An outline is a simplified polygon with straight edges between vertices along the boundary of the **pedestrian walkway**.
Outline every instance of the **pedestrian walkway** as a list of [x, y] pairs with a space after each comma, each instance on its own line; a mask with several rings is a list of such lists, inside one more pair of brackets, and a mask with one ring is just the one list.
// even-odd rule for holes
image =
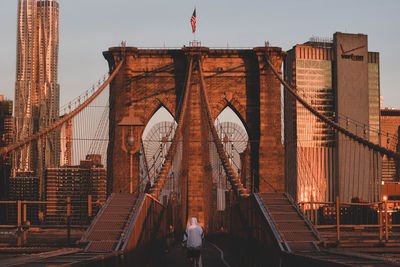
[[[186, 249], [179, 244], [175, 244], [167, 250], [162, 251], [164, 252], [157, 259], [153, 259], [152, 266], [163, 266], [184, 267], [191, 266], [186, 253]], [[221, 253], [222, 249], [215, 247], [215, 245], [205, 240], [205, 245], [201, 252], [202, 262], [203, 267], [209, 266], [222, 267], [230, 267], [228, 260], [221, 257]]]

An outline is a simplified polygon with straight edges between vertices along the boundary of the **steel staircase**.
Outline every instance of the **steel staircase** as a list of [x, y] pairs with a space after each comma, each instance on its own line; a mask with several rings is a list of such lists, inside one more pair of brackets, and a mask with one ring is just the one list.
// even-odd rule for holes
[[308, 220], [304, 216], [297, 206], [286, 194], [280, 193], [260, 193], [255, 195], [256, 199], [259, 203], [264, 213], [272, 220], [270, 220], [274, 225], [275, 230], [285, 244], [287, 250], [294, 253], [299, 252], [308, 252], [319, 251], [318, 244], [323, 241], [318, 232]]
[[83, 236], [80, 242], [87, 243], [85, 250], [87, 252], [110, 252], [118, 250], [126, 232], [126, 230], [129, 226], [133, 218], [136, 203], [139, 195], [135, 194], [113, 193], [108, 199], [93, 221], [92, 223]]

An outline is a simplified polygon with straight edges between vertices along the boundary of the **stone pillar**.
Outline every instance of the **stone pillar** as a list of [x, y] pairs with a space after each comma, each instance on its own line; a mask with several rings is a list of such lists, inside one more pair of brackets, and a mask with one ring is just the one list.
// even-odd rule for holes
[[212, 190], [212, 178], [210, 173], [209, 160], [209, 128], [206, 116], [203, 112], [204, 106], [201, 100], [201, 82], [198, 62], [200, 58], [206, 54], [208, 50], [207, 48], [185, 48], [186, 55], [194, 60], [191, 79], [191, 83], [188, 89], [189, 97], [187, 114], [189, 114], [184, 122], [185, 127], [184, 140], [186, 149], [183, 152], [183, 160], [187, 161], [188, 170], [187, 177], [187, 213], [188, 221], [192, 217], [197, 217], [199, 224], [203, 226], [208, 230], [210, 215], [210, 201]]
[[283, 53], [280, 48], [270, 47], [253, 48], [258, 57], [260, 73], [260, 130], [259, 153], [259, 192], [274, 192], [269, 183], [278, 191], [284, 192], [284, 147], [282, 141], [281, 108], [276, 108], [281, 106], [281, 85], [279, 81], [268, 66], [265, 60], [267, 52], [270, 61], [274, 64], [275, 69], [281, 71], [281, 67], [283, 59]]

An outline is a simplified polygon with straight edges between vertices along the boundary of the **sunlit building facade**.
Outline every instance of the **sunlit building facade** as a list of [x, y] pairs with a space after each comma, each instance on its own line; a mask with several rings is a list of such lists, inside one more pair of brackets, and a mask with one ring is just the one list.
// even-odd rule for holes
[[[285, 92], [285, 127], [286, 171], [287, 183], [286, 188], [301, 201], [326, 201], [329, 184], [333, 178], [333, 166], [320, 164], [324, 162], [331, 162], [334, 157], [334, 149], [335, 137], [334, 132], [307, 110], [289, 94]], [[309, 42], [302, 45], [297, 45], [290, 50], [285, 61], [285, 78], [296, 88], [299, 95], [321, 113], [329, 118], [333, 119], [334, 113], [334, 98], [332, 77], [333, 65], [332, 61], [333, 55], [332, 44], [327, 42]], [[319, 169], [311, 167], [320, 165]]]
[[[59, 116], [59, 104], [58, 61], [59, 37], [58, 33], [59, 15], [59, 3], [54, 0], [18, 0], [17, 42], [16, 72], [15, 95], [15, 118], [16, 140], [21, 140], [36, 133], [55, 122]], [[14, 173], [32, 171], [41, 178], [41, 190], [43, 190], [43, 169], [58, 166], [59, 162], [59, 134], [53, 134], [52, 136], [35, 141], [14, 154]]]
[[[373, 52], [368, 52], [367, 36], [360, 34], [349, 34], [335, 33], [333, 39], [327, 40], [315, 39], [303, 44], [297, 45], [287, 52], [284, 66], [285, 80], [294, 87], [299, 95], [318, 112], [335, 121], [343, 127], [363, 136], [376, 144], [380, 143], [379, 137], [380, 123], [379, 53]], [[354, 146], [337, 134], [324, 123], [307, 110], [289, 94], [285, 92], [284, 96], [285, 144], [285, 164], [286, 186], [287, 190], [300, 201], [333, 201], [337, 195], [345, 201], [349, 201], [354, 197], [372, 201], [379, 198], [377, 193], [378, 187], [378, 179], [374, 171], [358, 174], [354, 178], [349, 174], [356, 172], [352, 169], [358, 166], [364, 170], [370, 170], [370, 164], [380, 168], [380, 162], [374, 163], [363, 158], [364, 151], [353, 157], [350, 165], [348, 161], [349, 146]], [[350, 129], [355, 124], [359, 125], [357, 129]], [[356, 122], [349, 126], [347, 120]], [[358, 164], [365, 164], [364, 168]]]

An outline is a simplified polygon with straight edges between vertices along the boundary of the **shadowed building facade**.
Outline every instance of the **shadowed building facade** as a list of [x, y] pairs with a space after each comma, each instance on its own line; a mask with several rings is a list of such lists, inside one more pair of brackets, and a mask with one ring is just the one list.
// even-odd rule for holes
[[64, 224], [66, 209], [65, 202], [68, 196], [73, 204], [71, 207], [71, 222], [74, 224], [85, 224], [89, 222], [88, 213], [88, 196], [90, 195], [92, 201], [97, 203], [92, 212], [91, 217], [95, 215], [101, 206], [106, 200], [106, 170], [101, 163], [101, 155], [86, 155], [86, 160], [81, 160], [79, 166], [64, 166], [57, 168], [50, 168], [46, 169], [46, 201], [51, 202], [46, 205], [46, 222], [52, 224]]
[[[189, 94], [188, 109], [183, 122], [181, 149], [182, 153], [179, 176], [182, 223], [186, 225], [185, 217], [197, 216], [202, 224], [208, 227], [212, 215], [212, 202], [216, 202], [216, 195], [212, 195], [212, 170], [210, 162], [209, 138], [210, 130], [203, 113], [200, 92], [201, 82], [203, 77], [213, 122], [228, 105], [236, 113], [243, 123], [251, 141], [248, 155], [250, 168], [256, 173], [254, 180], [255, 189], [264, 192], [273, 192], [270, 184], [278, 190], [284, 192], [283, 159], [283, 146], [281, 140], [281, 89], [279, 81], [266, 65], [265, 58], [267, 51], [276, 69], [280, 69], [284, 54], [280, 48], [271, 47], [237, 50], [233, 49], [217, 50], [201, 47], [186, 47], [174, 50], [161, 49], [157, 50], [119, 47], [110, 49], [104, 53], [111, 71], [116, 67], [121, 60], [125, 60], [123, 67], [112, 82], [110, 88], [110, 142], [108, 150], [108, 164], [109, 190], [113, 192], [129, 192], [129, 155], [124, 149], [125, 137], [123, 127], [116, 126], [124, 119], [132, 114], [146, 126], [153, 115], [160, 107], [165, 107], [177, 121], [181, 110], [181, 98], [183, 94], [191, 58], [199, 59], [200, 65], [194, 64], [191, 74], [191, 81], [187, 88]], [[137, 185], [139, 179], [139, 148], [133, 156], [134, 181]], [[134, 128], [136, 139], [139, 143], [143, 128]], [[202, 68], [202, 78], [198, 69]]]
[[[387, 147], [399, 153], [400, 151], [400, 144], [399, 140], [400, 132], [400, 109], [388, 109], [386, 108], [381, 110], [381, 128], [383, 133], [381, 136], [381, 142], [382, 146]], [[386, 182], [400, 182], [400, 163], [392, 159], [388, 159], [385, 155], [382, 160], [382, 180]]]
[[[59, 12], [59, 3], [54, 0], [18, 0], [17, 49], [15, 95], [15, 124], [17, 141], [32, 135], [55, 122], [59, 115], [58, 57], [59, 38], [58, 34]], [[31, 143], [15, 153], [14, 162], [14, 176], [19, 172], [32, 171], [41, 178], [41, 193], [43, 189], [43, 172], [45, 168], [58, 166], [59, 162], [59, 137], [56, 133], [48, 137]]]
[[[0, 148], [12, 144], [13, 138], [13, 116], [12, 118], [13, 102], [10, 100], [5, 100], [3, 95], [0, 95]], [[7, 193], [8, 183], [11, 171], [11, 159], [10, 155], [5, 157], [0, 157], [0, 200], [7, 200]], [[0, 209], [0, 220], [5, 221], [5, 206], [1, 204]]]
[[[368, 139], [373, 143], [380, 144], [378, 133], [380, 129], [380, 119], [379, 54], [375, 52], [368, 52], [367, 35], [335, 33], [333, 40], [325, 41], [314, 40], [295, 46], [289, 51], [285, 61], [285, 79], [296, 88], [297, 93], [319, 112], [329, 118], [337, 122], [340, 126]], [[354, 197], [360, 197], [365, 200], [374, 201], [379, 200], [379, 188], [380, 178], [375, 175], [380, 169], [379, 156], [372, 159], [367, 158], [369, 152], [366, 148], [350, 159], [348, 153], [354, 153], [356, 148], [343, 137], [339, 136], [324, 123], [312, 115], [300, 104], [296, 102], [292, 96], [285, 92], [285, 140], [286, 156], [285, 171], [287, 186], [290, 193], [301, 201], [333, 201], [337, 195], [344, 201], [349, 201]], [[348, 121], [355, 122], [350, 125]]]

